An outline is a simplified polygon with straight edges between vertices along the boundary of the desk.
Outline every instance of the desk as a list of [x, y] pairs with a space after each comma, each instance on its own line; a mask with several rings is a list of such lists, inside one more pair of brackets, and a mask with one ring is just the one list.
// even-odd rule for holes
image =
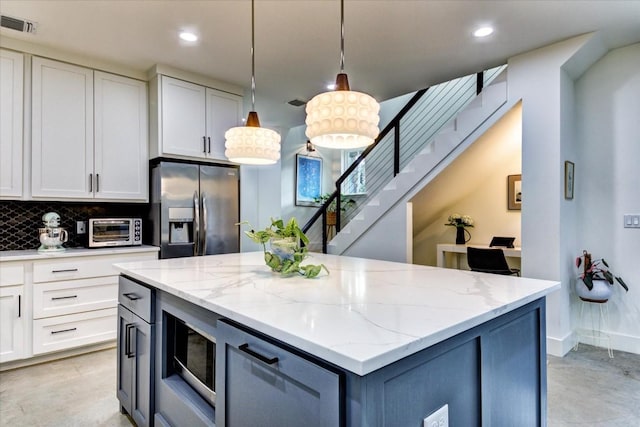
[[[437, 267], [445, 267], [446, 255], [447, 252], [456, 254], [456, 268], [460, 269], [459, 254], [467, 254], [467, 245], [445, 244], [437, 244]], [[498, 247], [492, 247], [495, 249], [502, 249], [504, 253], [505, 257], [521, 258], [521, 248], [519, 247], [512, 248]], [[491, 248], [487, 245], [468, 245], [479, 248]]]

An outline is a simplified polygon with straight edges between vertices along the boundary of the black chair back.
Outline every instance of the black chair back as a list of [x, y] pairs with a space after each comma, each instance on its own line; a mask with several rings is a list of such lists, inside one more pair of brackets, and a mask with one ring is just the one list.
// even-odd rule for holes
[[488, 249], [471, 247], [467, 247], [467, 259], [469, 267], [473, 271], [507, 275], [517, 274], [519, 277], [519, 270], [510, 268], [507, 262], [502, 249]]

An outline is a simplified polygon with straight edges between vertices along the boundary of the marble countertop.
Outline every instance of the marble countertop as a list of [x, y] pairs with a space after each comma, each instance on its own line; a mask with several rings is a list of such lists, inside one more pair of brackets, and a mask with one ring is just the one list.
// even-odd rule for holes
[[547, 281], [349, 257], [312, 253], [306, 262], [313, 264], [324, 263], [331, 272], [314, 279], [307, 279], [297, 276], [284, 278], [270, 271], [264, 264], [262, 252], [247, 253], [136, 262], [116, 264], [116, 268], [131, 277], [205, 308], [293, 346], [359, 375], [364, 375], [542, 297], [561, 287], [558, 282]]
[[63, 252], [53, 252], [49, 253], [43, 252], [39, 252], [35, 249], [31, 250], [22, 250], [0, 251], [0, 262], [37, 260], [60, 258], [105, 255], [116, 255], [126, 253], [149, 252], [158, 252], [160, 248], [155, 246], [143, 245], [141, 246], [115, 247], [111, 248], [68, 248]]

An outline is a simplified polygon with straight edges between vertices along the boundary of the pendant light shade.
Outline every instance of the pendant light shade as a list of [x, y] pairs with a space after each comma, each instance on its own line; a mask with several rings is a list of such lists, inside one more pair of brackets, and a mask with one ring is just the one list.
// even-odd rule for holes
[[225, 156], [231, 161], [244, 164], [263, 165], [275, 164], [280, 159], [280, 135], [273, 130], [260, 127], [258, 116], [255, 111], [250, 111], [245, 126], [234, 127], [228, 130], [225, 134], [226, 144]]
[[337, 149], [350, 149], [364, 147], [372, 144], [379, 133], [379, 104], [374, 98], [367, 94], [350, 90], [347, 76], [344, 72], [344, 0], [341, 0], [341, 57], [340, 64], [341, 72], [337, 75], [335, 91], [318, 94], [307, 103], [306, 112], [306, 135], [315, 146]]
[[243, 164], [262, 165], [267, 165], [276, 163], [280, 157], [280, 135], [271, 129], [261, 128], [257, 112], [255, 110], [255, 62], [254, 47], [255, 43], [254, 36], [254, 0], [251, 1], [251, 49], [252, 71], [251, 89], [252, 103], [252, 111], [249, 112], [248, 117], [244, 126], [234, 127], [228, 130], [225, 134], [225, 155], [230, 161]]

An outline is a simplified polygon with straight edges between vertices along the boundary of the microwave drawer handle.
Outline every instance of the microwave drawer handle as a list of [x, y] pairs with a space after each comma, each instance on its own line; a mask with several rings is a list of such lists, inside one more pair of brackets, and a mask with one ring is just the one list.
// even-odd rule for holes
[[279, 361], [279, 357], [275, 357], [269, 358], [250, 349], [248, 343], [246, 343], [241, 345], [237, 348], [242, 351], [259, 360], [269, 365], [273, 365]]
[[132, 292], [128, 293], [124, 293], [123, 295], [128, 298], [128, 299], [133, 301], [141, 299], [142, 297], [139, 296]]

